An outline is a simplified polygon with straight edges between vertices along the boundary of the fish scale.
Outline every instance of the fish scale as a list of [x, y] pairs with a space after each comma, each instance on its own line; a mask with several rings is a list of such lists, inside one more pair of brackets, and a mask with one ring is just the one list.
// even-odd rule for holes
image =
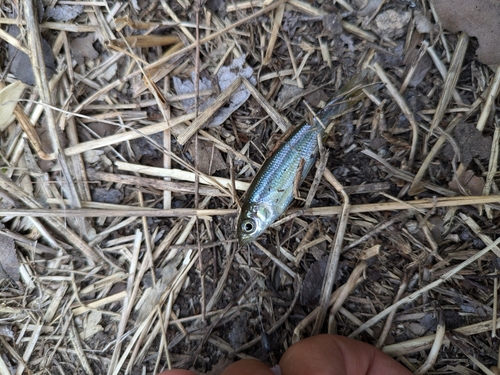
[[[293, 190], [294, 181], [302, 159], [305, 163], [303, 169], [301, 180], [305, 178], [315, 161], [318, 145], [318, 134], [320, 134], [316, 127], [309, 125], [299, 127], [289, 139], [278, 148], [271, 158], [267, 159], [255, 177], [254, 189], [249, 192], [249, 202], [256, 202], [278, 206], [276, 211], [280, 211], [281, 208], [285, 209], [293, 199]], [[272, 219], [276, 219], [275, 214]]]
[[327, 124], [332, 117], [342, 112], [355, 103], [351, 98], [358, 90], [354, 90], [365, 78], [364, 72], [356, 76], [340, 89], [336, 98], [327, 103], [322, 111], [318, 114], [319, 120], [313, 119], [312, 124], [304, 123], [297, 127], [282, 141], [280, 145], [264, 163], [253, 180], [246, 194], [237, 225], [237, 236], [241, 246], [254, 240], [274, 222], [288, 207], [293, 199], [294, 181], [304, 159], [300, 182], [304, 180], [315, 162], [318, 151], [318, 140], [323, 138], [325, 131], [322, 124]]

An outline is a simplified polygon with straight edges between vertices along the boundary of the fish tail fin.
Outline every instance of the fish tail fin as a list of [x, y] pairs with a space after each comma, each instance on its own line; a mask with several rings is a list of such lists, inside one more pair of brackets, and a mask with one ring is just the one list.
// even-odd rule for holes
[[344, 85], [340, 88], [335, 97], [326, 104], [321, 113], [320, 119], [324, 123], [330, 122], [333, 117], [351, 108], [368, 94], [374, 93], [380, 89], [383, 85], [381, 84], [369, 84], [370, 73], [368, 69], [364, 69], [359, 73], [354, 76]]

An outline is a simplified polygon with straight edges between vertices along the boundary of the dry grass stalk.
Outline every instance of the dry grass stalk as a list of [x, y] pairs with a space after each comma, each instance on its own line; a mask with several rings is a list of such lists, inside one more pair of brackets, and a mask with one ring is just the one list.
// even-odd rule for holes
[[267, 48], [263, 61], [263, 65], [268, 65], [271, 61], [272, 56], [276, 41], [283, 17], [283, 15], [285, 8], [285, 4], [281, 4], [276, 10], [274, 15], [272, 32], [270, 36]]
[[[410, 208], [415, 209], [420, 209], [440, 207], [448, 207], [470, 205], [489, 203], [500, 203], [500, 196], [476, 196], [474, 197], [449, 197], [433, 199], [422, 199], [414, 201], [406, 201], [402, 203], [396, 202], [385, 202], [362, 205], [353, 205], [351, 209], [351, 213], [357, 213], [379, 211], [383, 211], [402, 210]], [[341, 207], [318, 207], [299, 211], [305, 215], [338, 215], [341, 211]]]
[[[448, 71], [445, 64], [443, 62], [439, 57], [435, 50], [433, 46], [429, 46], [428, 51], [429, 55], [433, 61], [434, 64], [439, 71], [442, 78], [445, 80], [448, 75]], [[453, 99], [458, 103], [462, 103], [462, 101], [456, 89], [453, 89]], [[434, 112], [435, 113], [436, 109]]]
[[228, 88], [218, 96], [214, 103], [211, 105], [203, 112], [197, 116], [190, 126], [181, 134], [177, 138], [178, 142], [183, 145], [217, 112], [220, 107], [224, 105], [227, 101], [239, 87], [241, 84], [241, 78], [238, 78], [234, 80]]
[[[101, 261], [103, 260], [102, 256], [96, 250], [92, 248], [74, 232], [69, 228], [67, 228], [61, 220], [57, 218], [48, 216], [51, 215], [49, 210], [48, 214], [45, 215], [44, 220], [49, 225], [55, 230], [63, 236], [78, 249], [82, 251], [88, 258], [90, 265], [94, 262]], [[13, 182], [1, 174], [0, 175], [0, 187], [15, 194], [15, 197], [27, 206], [39, 210], [43, 207], [39, 203], [26, 193], [18, 188]], [[35, 225], [38, 225], [37, 219], [31, 219]], [[55, 241], [51, 241], [55, 244], [56, 248], [59, 248]], [[38, 229], [43, 230], [43, 229], [39, 224]], [[47, 233], [46, 238], [51, 238]], [[9, 215], [8, 212], [4, 217]]]
[[[200, 44], [204, 44], [220, 36], [225, 34], [231, 30], [244, 24], [251, 20], [264, 14], [278, 7], [282, 4], [286, 2], [286, 0], [278, 0], [251, 15], [240, 20], [223, 29], [216, 32], [204, 38], [199, 41]], [[161, 59], [149, 65], [147, 68], [151, 69], [161, 65], [170, 60], [187, 52], [196, 48], [196, 43], [194, 43], [167, 57]]]
[[425, 374], [434, 366], [436, 361], [438, 357], [439, 352], [443, 344], [443, 340], [446, 332], [446, 328], [444, 319], [442, 311], [439, 311], [438, 314], [438, 326], [437, 324], [435, 339], [430, 352], [425, 362], [415, 373], [419, 375]]
[[[391, 328], [396, 312], [394, 309], [387, 317], [387, 319], [385, 323], [382, 331], [379, 337], [375, 346], [379, 348], [383, 346]], [[402, 296], [406, 289], [408, 285], [408, 277], [405, 271], [405, 274], [399, 287], [393, 303], [396, 303]], [[443, 336], [445, 331], [443, 330]], [[431, 356], [427, 357], [431, 359]], [[440, 345], [437, 347], [440, 348]], [[437, 356], [437, 351], [436, 354]]]
[[135, 48], [145, 48], [159, 46], [178, 44], [180, 40], [177, 36], [161, 35], [140, 35], [138, 36], [134, 36], [126, 37], [121, 40], [111, 40], [105, 45], [110, 46], [114, 46], [122, 48], [126, 48], [130, 47]]
[[243, 78], [242, 80], [246, 88], [273, 120], [280, 129], [285, 132], [290, 128], [290, 124], [281, 116], [279, 114], [274, 108], [262, 95], [251, 83], [247, 80]]
[[[298, 341], [302, 338], [301, 334], [304, 329], [313, 322], [315, 321], [320, 310], [320, 307], [318, 306], [305, 318], [301, 322], [295, 326], [293, 334], [293, 341], [294, 343]], [[343, 285], [336, 289], [331, 295], [329, 301], [329, 307], [333, 304], [340, 294], [343, 293], [344, 288], [348, 287], [347, 283]], [[355, 284], [350, 284], [351, 288], [348, 292], [349, 295], [352, 291], [364, 281], [364, 278], [359, 278]], [[366, 331], [370, 330], [368, 327]], [[342, 309], [338, 310], [341, 311]]]
[[295, 272], [290, 269], [289, 267], [276, 257], [264, 247], [257, 242], [255, 242], [255, 245], [263, 252], [281, 268], [286, 272], [292, 277], [295, 278], [297, 277]]
[[[396, 177], [408, 182], [414, 182], [414, 176], [410, 173], [406, 171], [399, 169], [395, 168], [388, 163], [385, 159], [376, 154], [370, 150], [363, 150], [362, 153], [372, 158], [383, 165], [385, 169]], [[423, 182], [422, 185], [426, 188], [432, 191], [445, 196], [452, 196], [456, 194], [456, 193], [450, 190], [434, 184], [426, 182]]]
[[[431, 348], [436, 338], [436, 333], [431, 335], [425, 336], [409, 340], [395, 344], [387, 345], [382, 348], [382, 351], [394, 357], [403, 355], [407, 355], [412, 353]], [[460, 327], [455, 330], [455, 331], [464, 336], [470, 336], [479, 334], [490, 331], [495, 328], [492, 325], [492, 320]], [[441, 345], [449, 345], [450, 343], [449, 339], [445, 336]], [[500, 329], [500, 320], [497, 324], [496, 329]]]
[[438, 104], [431, 126], [430, 132], [432, 132], [442, 121], [446, 108], [448, 105], [456, 86], [463, 62], [468, 44], [469, 38], [466, 33], [462, 32], [457, 43], [455, 52], [454, 52], [444, 83], [443, 93]]
[[183, 25], [182, 24], [176, 14], [167, 3], [165, 0], [161, 0], [161, 3], [162, 7], [171, 18], [180, 25], [180, 29], [184, 34], [192, 43], [196, 42], [195, 38], [189, 30], [188, 28]]
[[346, 283], [346, 287], [343, 288], [342, 291], [336, 299], [333, 305], [330, 310], [329, 315], [329, 328], [328, 333], [334, 334], [335, 332], [331, 329], [335, 316], [342, 306], [347, 298], [349, 292], [353, 290], [358, 280], [362, 275], [362, 274], [368, 266], [368, 262], [366, 260], [362, 260], [361, 262], [357, 264]]
[[[52, 106], [52, 98], [50, 94], [49, 87], [46, 77], [47, 77], [46, 68], [43, 58], [44, 54], [43, 54], [38, 21], [33, 5], [30, 1], [24, 1], [26, 20], [29, 26], [27, 29], [28, 39], [31, 51], [27, 53], [30, 57], [33, 68], [34, 66], [33, 72], [42, 102]], [[46, 116], [47, 116], [48, 128], [51, 135], [52, 147], [58, 153], [60, 148], [59, 141], [57, 134], [55, 119], [53, 112], [48, 107], [45, 111]], [[70, 177], [68, 174], [66, 177], [69, 181]]]
[[[468, 225], [470, 229], [472, 229], [485, 244], [490, 245], [494, 242], [493, 241], [490, 237], [483, 233], [482, 232], [480, 227], [471, 217], [464, 214], [459, 214], [460, 218]], [[500, 257], [500, 248], [499, 248], [495, 246], [491, 248], [493, 252], [494, 252], [497, 257]]]
[[[43, 150], [39, 136], [36, 132], [34, 127], [27, 115], [21, 109], [20, 105], [17, 105], [14, 113], [22, 129], [26, 134], [33, 147], [40, 157], [45, 160], [49, 160], [52, 158]], [[0, 82], [0, 89], [3, 89], [5, 86], [4, 82]]]
[[[69, 147], [63, 150], [65, 155], [69, 156], [79, 154], [89, 150], [95, 149], [114, 144], [138, 138], [157, 133], [157, 132], [166, 130], [194, 118], [194, 114], [187, 114], [177, 118], [175, 118], [169, 121], [157, 123], [157, 124], [147, 126], [140, 129], [133, 129], [127, 132], [120, 133], [103, 138], [81, 143], [72, 147]], [[119, 124], [115, 124], [113, 125], [122, 126]]]
[[425, 184], [425, 182], [421, 183], [421, 180], [425, 174], [430, 164], [436, 155], [440, 150], [445, 141], [449, 140], [453, 131], [458, 124], [464, 121], [478, 109], [483, 100], [482, 96], [473, 103], [471, 107], [466, 113], [463, 117], [459, 116], [455, 117], [448, 126], [445, 132], [442, 133], [424, 160], [420, 168], [414, 178], [413, 183], [413, 187], [409, 191], [409, 195], [418, 192], [421, 188], [420, 184]]
[[320, 155], [319, 160], [315, 163], [316, 168], [316, 172], [312, 183], [306, 199], [304, 205], [305, 208], [309, 208], [315, 196], [323, 175], [325, 171], [329, 157], [329, 152], [323, 149], [320, 149]]
[[[278, 319], [268, 331], [267, 329], [267, 334], [270, 335], [283, 325], [287, 320], [290, 315], [293, 311], [299, 297], [300, 293], [299, 289], [297, 289], [291, 302], [290, 306], [279, 320]], [[238, 353], [245, 350], [259, 342], [260, 342], [261, 338], [257, 337], [239, 348], [234, 352]], [[298, 274], [295, 282], [297, 286], [301, 284], [302, 281], [300, 276]]]
[[25, 54], [29, 55], [29, 50], [21, 44], [19, 40], [14, 37], [2, 29], [0, 29], [0, 39], [4, 40], [6, 42], [15, 47], [20, 51], [24, 52]]
[[[186, 183], [173, 182], [169, 181], [126, 175], [121, 175], [109, 173], [91, 171], [91, 176], [97, 180], [145, 187], [157, 189], [160, 191], [180, 192], [193, 194], [195, 191], [195, 185]], [[220, 196], [224, 195], [219, 189], [203, 186], [198, 186], [198, 194], [203, 195]], [[171, 177], [165, 177], [169, 179]]]
[[342, 195], [343, 199], [342, 211], [339, 218], [339, 223], [335, 235], [334, 240], [331, 244], [324, 278], [319, 303], [319, 310], [317, 314], [313, 329], [313, 333], [318, 334], [320, 331], [324, 321], [329, 302], [330, 297], [335, 279], [339, 262], [343, 242], [351, 207], [349, 197], [345, 192], [343, 187], [329, 170], [325, 169], [325, 177], [334, 188]]
[[414, 75], [421, 60], [424, 56], [427, 51], [429, 44], [427, 41], [423, 41], [418, 52], [418, 54], [416, 58], [412, 62], [403, 81], [399, 90], [399, 93], [402, 94], [405, 92], [410, 82]]
[[412, 136], [412, 142], [410, 154], [408, 162], [410, 168], [413, 163], [417, 149], [418, 135], [418, 125], [412, 112], [408, 106], [404, 99], [400, 94], [399, 91], [390, 80], [377, 62], [373, 66], [375, 71], [380, 79], [385, 85], [385, 86], [410, 123], [412, 128], [413, 135]]
[[500, 93], [500, 66], [496, 66], [495, 73], [489, 88], [486, 93], [486, 97], [482, 111], [477, 123], [476, 127], [481, 133], [484, 129], [487, 121], [493, 108], [494, 103]]
[[[461, 33], [458, 43], [447, 73], [444, 85], [444, 90], [433, 118], [429, 132], [426, 138], [426, 142], [436, 127], [438, 127], [442, 120], [456, 86], [467, 48], [469, 38], [466, 33]], [[421, 166], [410, 189], [410, 194], [418, 185], [425, 172], [425, 168], [429, 166], [426, 164]], [[438, 148], [436, 148], [437, 153]]]
[[[484, 367], [484, 358], [470, 356], [468, 347], [445, 335], [442, 324], [436, 334], [382, 346], [430, 315], [430, 302], [464, 314], [458, 330], [487, 349], [492, 344], [484, 337], [500, 323], [484, 318], [496, 313], [488, 294], [496, 285], [487, 276], [490, 259], [500, 253], [494, 234], [500, 200], [497, 190], [498, 131], [490, 124], [500, 85], [500, 68], [493, 71], [465, 56], [466, 36], [460, 37], [458, 45], [450, 34], [418, 31], [416, 10], [402, 38], [374, 31], [380, 16], [394, 8], [382, 1], [368, 16], [351, 1], [337, 1], [331, 10], [306, 1], [248, 2], [226, 5], [227, 15], [207, 7], [199, 10], [187, 1], [162, 0], [126, 17], [129, 5], [89, 2], [75, 21], [42, 23], [28, 32], [28, 43], [0, 30], [2, 41], [30, 54], [35, 67], [36, 90], [16, 107], [17, 121], [2, 134], [0, 193], [1, 238], [14, 239], [19, 263], [19, 281], [4, 289], [5, 304], [0, 307], [2, 318], [16, 328], [12, 336], [0, 336], [6, 354], [0, 358], [0, 373], [17, 365], [17, 372], [55, 371], [117, 374], [140, 371], [157, 373], [164, 367], [179, 366], [210, 370], [191, 353], [195, 352], [215, 366], [220, 357], [235, 355], [242, 358], [259, 356], [262, 331], [275, 343], [272, 355], [279, 356], [288, 344], [319, 329], [330, 305], [329, 332], [354, 335], [363, 331], [384, 350], [416, 370], [456, 371], [440, 355], [442, 345], [454, 345], [462, 352], [461, 365]], [[304, 118], [303, 98], [315, 105], [327, 99], [350, 75], [374, 61], [379, 79], [389, 84], [360, 106], [340, 115], [328, 142], [331, 157], [323, 157], [316, 178], [308, 177], [296, 195], [307, 196], [305, 207], [292, 209], [249, 248], [239, 248], [234, 239], [235, 204], [278, 136]], [[252, 97], [219, 128], [202, 128], [217, 109], [227, 104], [232, 89], [219, 94], [216, 102], [200, 114], [185, 114], [182, 101], [216, 93], [216, 87], [183, 96], [171, 91], [170, 78], [191, 76], [213, 79], [222, 67], [244, 53], [258, 85], [243, 79], [234, 86], [244, 85]], [[463, 150], [453, 131], [466, 118], [487, 135], [495, 131], [483, 196], [461, 196], [446, 185], [455, 167], [438, 153], [446, 140], [459, 152]], [[306, 283], [330, 247], [330, 253], [320, 305], [307, 302]], [[75, 63], [74, 41], [83, 36], [73, 33], [89, 33], [100, 57]], [[389, 61], [401, 57], [396, 47], [405, 39], [405, 55], [415, 36], [423, 40], [404, 76], [402, 67]], [[222, 167], [211, 176], [192, 159], [202, 151], [206, 144], [213, 161], [219, 152]], [[44, 72], [42, 38], [47, 38], [58, 62], [57, 73], [49, 81]], [[0, 25], [36, 25], [33, 9], [24, 1], [27, 12], [16, 19], [0, 18]], [[419, 153], [418, 125], [434, 144], [429, 153]], [[420, 75], [428, 53], [437, 69], [429, 69], [416, 87], [413, 82]], [[152, 162], [142, 152], [148, 142], [160, 157]], [[194, 149], [180, 148], [193, 136], [198, 140]], [[459, 299], [474, 306], [473, 312], [453, 303]], [[121, 198], [109, 204], [105, 195], [120, 192]], [[57, 143], [61, 131], [69, 141], [64, 147]], [[52, 134], [47, 140], [36, 132], [43, 128]], [[471, 171], [487, 170], [480, 159]], [[330, 30], [332, 16], [343, 28]], [[485, 204], [489, 222], [476, 208]], [[482, 251], [473, 250], [479, 240], [487, 245]], [[234, 340], [243, 326], [246, 331], [243, 340]], [[407, 275], [409, 265], [423, 271]], [[40, 159], [53, 159], [55, 164], [44, 166]], [[106, 133], [98, 133], [105, 126], [117, 127]], [[109, 44], [120, 52], [98, 48]], [[430, 15], [424, 0], [421, 14]], [[445, 78], [442, 92], [439, 87], [440, 74]], [[402, 111], [411, 125], [400, 121]], [[411, 163], [422, 165], [417, 174]], [[419, 198], [410, 200], [408, 190]], [[5, 71], [6, 83], [13, 80]], [[337, 192], [325, 182], [338, 186]]]
[[[171, 169], [167, 170], [162, 168], [148, 167], [140, 165], [135, 165], [130, 163], [116, 162], [116, 167], [121, 170], [142, 173], [144, 174], [162, 177], [167, 177], [184, 181], [195, 182], [196, 178], [196, 175], [199, 175], [199, 182], [204, 184], [211, 185], [225, 192], [227, 196], [231, 195], [226, 189], [230, 189], [231, 185], [231, 180], [224, 178], [214, 177], [195, 173], [177, 169]], [[235, 185], [236, 189], [245, 191], [248, 189], [249, 183], [239, 181], [235, 181]]]
[[134, 242], [132, 258], [130, 265], [129, 273], [127, 283], [127, 293], [124, 299], [124, 307], [121, 316], [120, 322], [118, 326], [117, 336], [116, 340], [117, 340], [111, 360], [110, 365], [112, 368], [116, 366], [121, 348], [122, 338], [125, 332], [128, 320], [134, 304], [133, 302], [137, 294], [139, 281], [135, 279], [137, 267], [138, 267], [138, 260], [142, 236], [140, 231], [136, 231]]
[[[495, 117], [495, 127], [490, 154], [490, 158], [489, 162], [487, 175], [483, 191], [483, 195], [489, 195], [494, 186], [494, 176], [497, 170], [498, 166], [498, 160], [500, 144], [500, 119], [497, 117]], [[493, 219], [493, 213], [489, 207], [485, 207], [486, 212], [487, 216], [490, 220]], [[498, 190], [495, 185], [495, 191]]]
[[[212, 209], [208, 210], [196, 209], [166, 209], [164, 210], [139, 208], [132, 206], [125, 206], [106, 204], [99, 204], [88, 202], [82, 202], [82, 209], [63, 210], [53, 209], [49, 210], [41, 209], [22, 209], [0, 210], [0, 215], [8, 216], [10, 214], [22, 217], [42, 217], [49, 216], [60, 217], [81, 216], [96, 217], [101, 216], [112, 217], [123, 216], [124, 211], [128, 210], [139, 216], [177, 217], [198, 216], [234, 215], [237, 211], [234, 209]], [[500, 196], [478, 196], [474, 197], [461, 197], [430, 199], [423, 199], [416, 201], [410, 201], [401, 203], [395, 202], [355, 205], [351, 206], [351, 213], [359, 213], [400, 210], [417, 209], [432, 209], [438, 207], [453, 207], [496, 203], [500, 203]], [[333, 216], [341, 214], [343, 208], [336, 206], [330, 207], [320, 207], [307, 209], [303, 210], [299, 209], [291, 209], [291, 216], [305, 215], [308, 216]], [[290, 220], [290, 215], [275, 223], [276, 226]]]
[[500, 238], [499, 238], [467, 260], [458, 265], [435, 281], [395, 303], [367, 321], [353, 332], [349, 337], [355, 337], [368, 328], [369, 328], [389, 314], [400, 306], [417, 298], [422, 294], [440, 285], [469, 265], [484, 256], [491, 250], [496, 249], [498, 244], [500, 244]]

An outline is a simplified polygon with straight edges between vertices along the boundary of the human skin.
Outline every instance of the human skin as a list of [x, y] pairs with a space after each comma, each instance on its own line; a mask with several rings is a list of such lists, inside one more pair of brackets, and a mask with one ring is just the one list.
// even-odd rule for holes
[[[283, 355], [279, 364], [281, 368], [282, 375], [411, 375], [410, 371], [390, 357], [371, 345], [341, 336], [331, 335], [318, 335], [301, 341], [291, 346]], [[259, 360], [242, 360], [229, 365], [220, 375], [273, 375], [268, 366]], [[188, 370], [169, 370], [158, 375], [194, 375]]]

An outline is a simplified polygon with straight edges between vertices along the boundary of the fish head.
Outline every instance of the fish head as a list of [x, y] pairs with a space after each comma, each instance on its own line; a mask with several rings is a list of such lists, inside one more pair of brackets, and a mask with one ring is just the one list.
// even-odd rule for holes
[[269, 206], [263, 203], [251, 203], [243, 207], [239, 217], [237, 227], [237, 235], [240, 246], [247, 244], [256, 239], [265, 231], [274, 220], [273, 211]]

